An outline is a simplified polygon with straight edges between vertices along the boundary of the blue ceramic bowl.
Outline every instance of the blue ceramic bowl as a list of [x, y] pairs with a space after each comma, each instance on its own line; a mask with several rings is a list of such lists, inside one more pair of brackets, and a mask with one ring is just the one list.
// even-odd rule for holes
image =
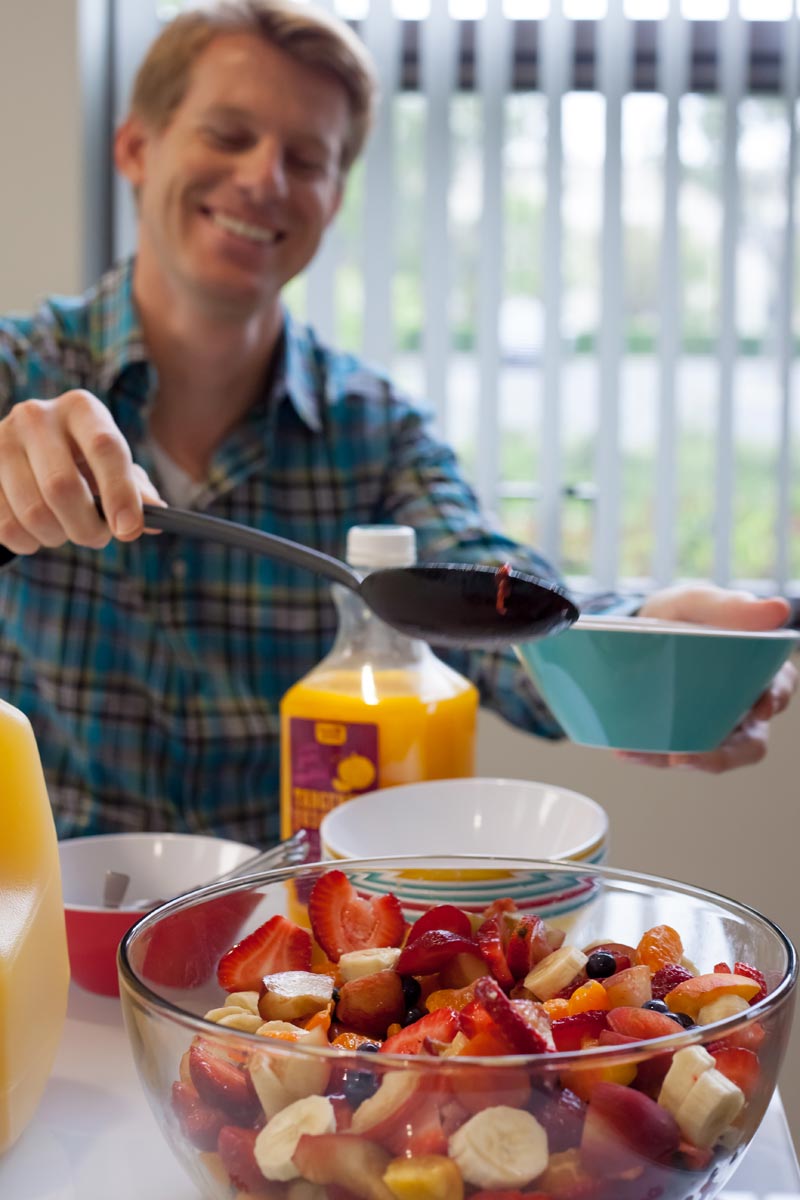
[[516, 646], [517, 654], [568, 737], [578, 744], [643, 752], [698, 753], [716, 749], [749, 710], [796, 645], [800, 635], [786, 628], [757, 634], [639, 618], [586, 617], [561, 634]]

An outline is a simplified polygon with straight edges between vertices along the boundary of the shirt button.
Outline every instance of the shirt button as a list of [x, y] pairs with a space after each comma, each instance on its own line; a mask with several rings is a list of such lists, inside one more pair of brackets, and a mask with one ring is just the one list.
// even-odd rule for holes
[[174, 578], [181, 580], [185, 579], [188, 568], [186, 561], [182, 559], [175, 559], [172, 564], [172, 574]]

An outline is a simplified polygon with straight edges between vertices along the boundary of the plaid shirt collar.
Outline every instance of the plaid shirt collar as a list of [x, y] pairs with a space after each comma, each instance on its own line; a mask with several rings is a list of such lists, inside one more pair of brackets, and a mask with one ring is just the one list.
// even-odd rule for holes
[[[103, 391], [111, 392], [129, 368], [144, 368], [150, 375], [151, 385], [155, 384], [155, 371], [150, 362], [133, 295], [133, 273], [134, 259], [130, 258], [105, 275], [95, 290], [90, 302], [89, 323], [91, 352], [98, 365], [98, 380]], [[319, 365], [315, 345], [306, 328], [293, 320], [288, 310], [284, 307], [283, 363], [273, 379], [269, 398], [287, 396], [299, 416], [312, 431], [319, 432], [323, 426], [320, 408]], [[143, 410], [154, 390], [152, 386], [137, 393]]]

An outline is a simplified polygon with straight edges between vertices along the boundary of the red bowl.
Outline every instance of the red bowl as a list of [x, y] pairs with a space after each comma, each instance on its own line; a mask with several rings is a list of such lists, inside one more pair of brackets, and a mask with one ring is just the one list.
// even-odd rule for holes
[[[59, 842], [67, 940], [72, 977], [85, 990], [108, 996], [118, 996], [116, 955], [121, 938], [152, 907], [152, 903], [134, 904], [138, 898], [169, 898], [192, 891], [242, 863], [258, 851], [245, 844], [207, 836], [184, 834], [135, 833], [102, 835]], [[154, 946], [155, 961], [166, 984], [170, 972], [180, 986], [191, 986], [183, 971], [185, 940], [194, 936], [195, 931], [176, 925], [164, 927], [162, 947]], [[239, 924], [249, 915], [250, 905], [229, 905], [225, 912], [215, 912], [217, 903], [208, 905], [205, 917], [219, 933], [221, 954], [235, 939]], [[103, 907], [102, 898], [106, 870], [122, 871], [131, 878], [126, 894], [132, 906], [118, 909]], [[201, 909], [193, 919], [204, 916]]]
[[80, 986], [89, 991], [108, 996], [118, 996], [116, 957], [118, 945], [124, 935], [143, 914], [137, 911], [85, 910], [65, 908], [65, 917], [69, 957], [72, 979]]

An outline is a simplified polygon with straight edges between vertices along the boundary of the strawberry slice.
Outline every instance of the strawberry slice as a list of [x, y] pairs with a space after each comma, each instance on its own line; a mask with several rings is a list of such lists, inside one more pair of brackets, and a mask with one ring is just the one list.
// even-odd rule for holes
[[417, 919], [411, 927], [406, 942], [406, 946], [410, 946], [414, 942], [424, 933], [433, 930], [444, 930], [470, 939], [472, 935], [472, 926], [468, 915], [462, 910], [452, 904], [435, 905]]
[[399, 900], [390, 893], [379, 897], [361, 898], [342, 870], [330, 870], [318, 878], [309, 897], [308, 912], [314, 936], [331, 961], [338, 962], [341, 954], [355, 950], [380, 947], [399, 946], [402, 942], [406, 928]]
[[581, 1049], [585, 1039], [597, 1039], [602, 1031], [606, 1030], [608, 1025], [608, 1013], [603, 1010], [589, 1010], [554, 1020], [551, 1024], [553, 1040], [558, 1051], [573, 1051]]
[[402, 975], [418, 975], [431, 974], [438, 971], [460, 953], [478, 953], [478, 946], [473, 938], [440, 929], [424, 931], [411, 945], [405, 946], [396, 965], [396, 970]]
[[741, 1047], [727, 1047], [721, 1044], [707, 1046], [715, 1061], [716, 1068], [732, 1082], [741, 1089], [747, 1099], [752, 1098], [758, 1084], [760, 1073], [760, 1067], [757, 1055], [748, 1049]]
[[495, 1028], [494, 1022], [479, 1000], [473, 999], [459, 1013], [459, 1030], [468, 1038], [472, 1038], [481, 1033], [487, 1032]]
[[224, 1112], [207, 1104], [202, 1100], [193, 1086], [180, 1082], [175, 1082], [172, 1086], [172, 1106], [182, 1131], [189, 1141], [200, 1150], [210, 1151], [216, 1149], [219, 1132], [229, 1119]]
[[526, 1000], [509, 1000], [496, 980], [487, 976], [475, 981], [475, 997], [486, 1010], [503, 1036], [511, 1045], [515, 1053], [527, 1054], [553, 1051], [554, 1045], [549, 1019], [540, 1004]]
[[429, 1013], [385, 1040], [382, 1044], [380, 1053], [420, 1054], [423, 1050], [425, 1040], [449, 1044], [454, 1038], [459, 1029], [459, 1014], [451, 1008], [443, 1007]]
[[216, 1054], [208, 1044], [198, 1039], [191, 1046], [188, 1063], [191, 1081], [199, 1096], [210, 1107], [222, 1110], [230, 1122], [246, 1125], [252, 1123], [261, 1112], [261, 1106], [248, 1073], [231, 1061]]
[[427, 1155], [447, 1155], [447, 1138], [443, 1128], [439, 1097], [435, 1095], [428, 1095], [414, 1108], [413, 1119], [402, 1122], [384, 1138], [384, 1144], [395, 1157], [415, 1158]]
[[220, 1130], [217, 1145], [217, 1152], [234, 1186], [251, 1196], [266, 1196], [270, 1194], [271, 1186], [262, 1173], [256, 1161], [254, 1147], [257, 1134], [256, 1130], [242, 1128], [228, 1124]]
[[514, 978], [509, 968], [503, 944], [501, 929], [501, 916], [493, 916], [483, 922], [476, 932], [476, 938], [480, 953], [490, 970], [492, 975], [502, 988], [509, 989], [514, 985]]
[[276, 915], [230, 949], [220, 960], [217, 970], [217, 978], [220, 986], [229, 992], [240, 991], [261, 991], [263, 976], [289, 970], [311, 970], [312, 939], [308, 932], [281, 915]]
[[757, 968], [745, 962], [737, 961], [734, 964], [733, 973], [750, 978], [759, 983], [760, 987], [758, 992], [751, 999], [749, 1002], [752, 1006], [767, 996], [767, 986], [764, 974]]
[[545, 925], [540, 917], [533, 915], [525, 915], [508, 930], [505, 951], [508, 968], [515, 981], [523, 979], [534, 965], [550, 952], [545, 936]]

